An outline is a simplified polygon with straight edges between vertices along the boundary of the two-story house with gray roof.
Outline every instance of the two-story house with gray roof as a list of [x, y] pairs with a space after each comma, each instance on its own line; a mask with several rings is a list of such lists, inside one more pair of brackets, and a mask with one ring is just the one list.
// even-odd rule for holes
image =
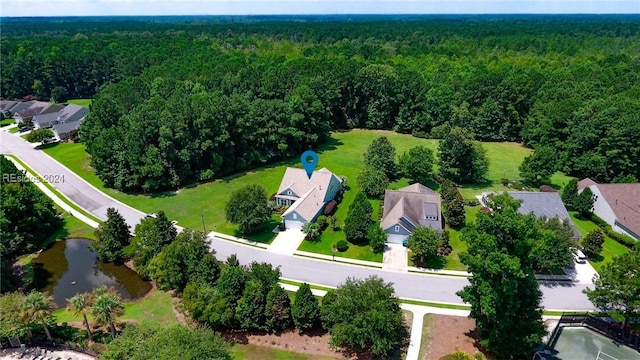
[[433, 190], [419, 183], [414, 184], [397, 190], [385, 190], [383, 216], [381, 222], [381, 226], [387, 235], [387, 243], [401, 244], [405, 242], [412, 233], [414, 228], [419, 227], [429, 227], [435, 230], [443, 231], [443, 223], [441, 211], [441, 200], [440, 195]]

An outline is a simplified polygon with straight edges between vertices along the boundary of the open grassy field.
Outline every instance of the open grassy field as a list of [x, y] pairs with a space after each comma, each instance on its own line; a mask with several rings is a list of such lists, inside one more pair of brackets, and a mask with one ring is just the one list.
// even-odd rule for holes
[[[605, 240], [601, 254], [594, 259], [590, 259], [589, 261], [596, 271], [600, 272], [604, 264], [612, 262], [613, 258], [617, 256], [622, 255], [630, 251], [629, 249], [609, 237], [605, 235]], [[584, 238], [590, 231], [598, 229], [597, 225], [591, 221], [576, 217], [576, 211], [570, 211], [569, 214], [577, 229]]]
[[[145, 212], [165, 211], [171, 219], [177, 220], [180, 226], [199, 230], [202, 226], [201, 214], [203, 215], [206, 229], [237, 235], [236, 227], [225, 220], [224, 205], [232, 192], [246, 185], [255, 183], [263, 185], [269, 194], [276, 192], [282, 176], [287, 166], [300, 166], [298, 158], [291, 159], [214, 181], [181, 188], [177, 191], [149, 194], [128, 194], [112, 189], [106, 189], [91, 167], [83, 144], [61, 143], [43, 150], [96, 187], [113, 197]], [[335, 214], [340, 225], [344, 222], [348, 209], [358, 190], [355, 181], [357, 174], [363, 166], [363, 154], [373, 140], [380, 136], [387, 136], [396, 148], [398, 156], [416, 145], [422, 145], [436, 151], [438, 141], [433, 139], [423, 139], [388, 131], [353, 130], [349, 131], [333, 133], [331, 140], [316, 150], [319, 155], [318, 168], [326, 167], [338, 175], [347, 176], [351, 189], [345, 195]], [[532, 151], [514, 143], [483, 143], [490, 161], [488, 183], [464, 186], [461, 191], [465, 198], [470, 199], [485, 190], [508, 190], [499, 183], [502, 177], [513, 179], [518, 177], [518, 165]], [[342, 232], [333, 233], [329, 231], [324, 233], [321, 241], [314, 244], [304, 242], [300, 249], [330, 254], [332, 245], [344, 237]], [[361, 249], [352, 245], [349, 251], [338, 255], [377, 261], [383, 257], [379, 254], [371, 254], [367, 247]], [[268, 223], [261, 234], [248, 238], [263, 242], [269, 242], [272, 237], [270, 231], [276, 223]], [[408, 185], [407, 179], [402, 179], [390, 185], [391, 190]], [[567, 178], [558, 173], [554, 178], [554, 182], [560, 187]], [[379, 204], [373, 200], [374, 211], [379, 211]]]
[[90, 106], [92, 99], [71, 99], [66, 101], [68, 102], [66, 103], [73, 104], [74, 104], [86, 107], [88, 108]]

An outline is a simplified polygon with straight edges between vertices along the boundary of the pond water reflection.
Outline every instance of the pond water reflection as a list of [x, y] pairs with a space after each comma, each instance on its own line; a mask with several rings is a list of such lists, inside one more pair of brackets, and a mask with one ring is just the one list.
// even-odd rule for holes
[[34, 287], [39, 290], [47, 292], [53, 295], [55, 303], [60, 307], [66, 307], [66, 300], [78, 293], [89, 292], [102, 285], [109, 287], [114, 287], [124, 300], [129, 300], [144, 296], [151, 288], [151, 284], [143, 279], [135, 272], [125, 266], [112, 263], [105, 263], [98, 261], [97, 254], [88, 248], [92, 241], [85, 239], [68, 239], [64, 241], [59, 241], [46, 250], [41, 252], [33, 261], [34, 269]]

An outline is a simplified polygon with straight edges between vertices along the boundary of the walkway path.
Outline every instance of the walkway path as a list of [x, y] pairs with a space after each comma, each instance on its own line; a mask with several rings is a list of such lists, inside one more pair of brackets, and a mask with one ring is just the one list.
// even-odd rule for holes
[[[463, 303], [455, 293], [469, 283], [467, 278], [442, 275], [391, 272], [380, 269], [314, 259], [298, 256], [290, 256], [267, 251], [261, 248], [223, 239], [219, 237], [212, 237], [211, 246], [216, 252], [216, 256], [223, 260], [232, 254], [237, 254], [243, 265], [253, 261], [267, 262], [280, 267], [283, 276], [303, 282], [315, 283], [330, 286], [336, 286], [344, 282], [348, 277], [363, 278], [378, 276], [393, 283], [397, 296], [425, 301], [458, 304]], [[101, 219], [105, 219], [107, 207], [114, 207], [123, 215], [129, 225], [134, 226], [143, 218], [144, 213], [120, 202], [103, 193], [43, 152], [35, 149], [21, 139], [6, 132], [0, 132], [0, 153], [14, 153], [30, 167], [43, 176], [54, 174], [60, 177], [64, 176], [64, 182], [50, 184], [82, 208]], [[587, 285], [557, 282], [539, 282], [543, 295], [542, 305], [549, 310], [594, 310], [593, 306], [582, 292]]]

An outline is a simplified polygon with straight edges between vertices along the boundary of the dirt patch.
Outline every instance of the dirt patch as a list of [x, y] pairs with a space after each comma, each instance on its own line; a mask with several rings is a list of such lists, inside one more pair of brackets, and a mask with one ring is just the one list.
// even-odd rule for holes
[[281, 349], [296, 353], [306, 354], [312, 356], [345, 360], [369, 360], [373, 359], [370, 354], [339, 352], [333, 351], [329, 345], [329, 334], [321, 329], [314, 329], [303, 333], [293, 330], [289, 330], [285, 332], [276, 334], [255, 333], [244, 331], [228, 331], [222, 333], [223, 338], [228, 341], [241, 344], [248, 344], [276, 349]]
[[446, 355], [452, 353], [458, 349], [472, 355], [477, 351], [480, 351], [477, 342], [477, 335], [475, 331], [475, 320], [467, 317], [440, 315], [433, 315], [433, 339], [428, 353], [425, 357], [424, 360], [437, 360]]

